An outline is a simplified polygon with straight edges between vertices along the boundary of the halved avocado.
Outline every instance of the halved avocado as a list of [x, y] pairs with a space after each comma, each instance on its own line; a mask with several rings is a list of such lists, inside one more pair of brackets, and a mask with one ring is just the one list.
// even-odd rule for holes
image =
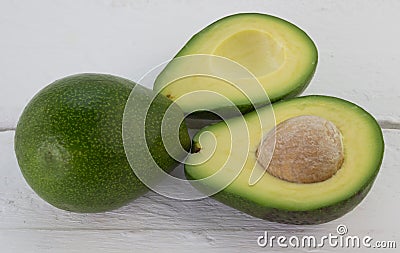
[[[241, 171], [231, 184], [214, 195], [212, 197], [230, 206], [256, 217], [282, 223], [299, 224], [315, 224], [324, 223], [340, 217], [350, 211], [365, 197], [372, 185], [381, 165], [384, 149], [384, 143], [381, 130], [375, 119], [367, 112], [353, 103], [338, 98], [323, 96], [307, 96], [287, 100], [276, 103], [271, 106], [261, 108], [243, 116], [248, 129], [235, 129], [243, 126], [239, 117], [234, 118], [206, 127], [196, 134], [193, 140], [194, 149], [195, 153], [188, 157], [185, 167], [185, 172], [188, 179], [205, 179], [219, 170], [219, 177], [202, 184], [200, 188], [222, 188], [218, 179], [231, 177], [235, 165], [240, 166], [234, 159], [241, 156], [241, 152], [247, 152], [245, 143], [249, 142], [249, 150], [246, 162]], [[317, 116], [333, 123], [340, 132], [343, 148], [344, 159], [336, 173], [328, 179], [313, 183], [297, 183], [278, 178], [266, 172], [256, 184], [249, 185], [250, 174], [264, 169], [257, 160], [257, 151], [265, 136], [274, 128], [274, 122], [266, 122], [272, 109], [275, 115], [277, 127], [283, 122], [301, 116]], [[230, 131], [243, 131], [236, 143], [231, 142]], [[211, 153], [213, 154], [208, 159], [204, 158]]]
[[[213, 91], [225, 96], [237, 106], [242, 113], [247, 113], [255, 107], [298, 95], [307, 87], [316, 69], [318, 57], [317, 48], [311, 39], [303, 30], [291, 23], [280, 18], [264, 14], [254, 13], [241, 13], [223, 18], [213, 23], [193, 36], [174, 58], [193, 55], [211, 55], [220, 56], [239, 64], [251, 72], [262, 87], [261, 91], [252, 83], [253, 88], [244, 92], [225, 80], [203, 75], [190, 76], [170, 82], [167, 76], [179, 76], [180, 72], [183, 77], [186, 70], [192, 61], [186, 61], [182, 64], [168, 64], [158, 77], [154, 85], [154, 90], [159, 91], [164, 95], [175, 101], [187, 113], [191, 113], [196, 109], [201, 108], [205, 111], [221, 111], [221, 101], [217, 97], [207, 96], [201, 93], [197, 94], [191, 94], [189, 99], [177, 100], [181, 97], [195, 91]], [[212, 117], [206, 113], [198, 112], [190, 115], [194, 118], [206, 119]], [[215, 70], [218, 77], [218, 71], [222, 72], [224, 67], [218, 66], [210, 66], [211, 71]], [[199, 62], [199, 68], [203, 68], [208, 62]], [[269, 99], [262, 93], [265, 89]]]

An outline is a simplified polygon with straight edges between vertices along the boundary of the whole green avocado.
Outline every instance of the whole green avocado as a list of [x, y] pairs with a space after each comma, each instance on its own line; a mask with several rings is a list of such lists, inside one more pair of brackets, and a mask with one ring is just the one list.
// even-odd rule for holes
[[[101, 74], [79, 74], [57, 80], [40, 91], [28, 104], [20, 117], [15, 134], [15, 152], [23, 175], [27, 182], [38, 195], [52, 205], [58, 208], [75, 212], [102, 212], [118, 208], [145, 193], [148, 189], [135, 175], [127, 159], [123, 144], [122, 131], [122, 125], [125, 106], [132, 90], [137, 84], [129, 80], [114, 76]], [[146, 143], [136, 143], [135, 155], [140, 156], [143, 148], [147, 146], [155, 161], [165, 172], [170, 172], [178, 163], [169, 155], [164, 147], [161, 134], [161, 124], [165, 111], [172, 105], [177, 112], [183, 114], [178, 107], [165, 97], [161, 95], [157, 95], [151, 105], [146, 120], [151, 124], [146, 124]], [[179, 122], [179, 136], [182, 147], [187, 151], [190, 147], [190, 139], [185, 124]], [[139, 90], [145, 97], [154, 92], [142, 86]], [[143, 164], [134, 164], [143, 168], [151, 165]], [[138, 101], [137, 107], [144, 106]], [[134, 124], [143, 124], [143, 122], [134, 122]]]

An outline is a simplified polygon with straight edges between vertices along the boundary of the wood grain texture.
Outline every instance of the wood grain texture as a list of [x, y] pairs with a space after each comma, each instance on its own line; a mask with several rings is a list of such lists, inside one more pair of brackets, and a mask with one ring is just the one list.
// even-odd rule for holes
[[[150, 192], [126, 206], [112, 212], [96, 214], [77, 214], [56, 209], [43, 201], [27, 186], [19, 170], [13, 150], [13, 132], [0, 132], [0, 252], [162, 252], [249, 252], [265, 250], [257, 246], [256, 239], [266, 230], [273, 235], [313, 235], [320, 236], [335, 232], [338, 224], [345, 224], [349, 230], [349, 235], [370, 236], [377, 240], [395, 240], [400, 243], [400, 235], [396, 219], [400, 201], [400, 187], [398, 183], [400, 162], [399, 153], [400, 131], [387, 129], [384, 133], [386, 144], [386, 152], [380, 173], [372, 190], [365, 200], [353, 211], [339, 219], [325, 224], [313, 226], [299, 226], [278, 224], [254, 218], [209, 198], [198, 201], [184, 201], [172, 200]], [[324, 247], [316, 252], [331, 252], [334, 248]], [[276, 247], [276, 251], [283, 250]]]
[[66, 75], [83, 72], [99, 72], [119, 75], [136, 81], [149, 70], [174, 56], [191, 36], [212, 22], [226, 15], [241, 12], [259, 12], [272, 14], [291, 21], [306, 31], [316, 43], [319, 51], [319, 62], [315, 76], [305, 94], [319, 94], [336, 96], [353, 101], [369, 111], [379, 119], [389, 123], [400, 122], [400, 107], [398, 103], [400, 96], [400, 77], [397, 72], [400, 64], [400, 34], [394, 29], [394, 25], [400, 23], [400, 2], [396, 0], [377, 1], [313, 0], [271, 0], [267, 1], [247, 0], [214, 0], [192, 1], [170, 0], [127, 0], [81, 1], [77, 3], [73, 1], [63, 1], [43, 0], [39, 1], [3, 1], [0, 5], [0, 30], [2, 34], [0, 45], [1, 90], [0, 95], [0, 123], [10, 126], [14, 126], [23, 108], [32, 96], [47, 84]]

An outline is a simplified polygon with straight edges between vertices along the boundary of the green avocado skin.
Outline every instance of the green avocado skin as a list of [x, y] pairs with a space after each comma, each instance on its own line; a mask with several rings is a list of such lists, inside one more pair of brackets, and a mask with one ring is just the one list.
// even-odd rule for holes
[[[287, 224], [302, 225], [313, 225], [326, 223], [341, 217], [355, 208], [365, 197], [368, 193], [374, 182], [376, 174], [362, 189], [351, 197], [336, 204], [312, 210], [300, 211], [296, 211], [286, 210], [262, 206], [250, 199], [244, 198], [240, 196], [232, 194], [226, 191], [222, 191], [215, 194], [211, 197], [226, 205], [248, 214], [252, 216], [270, 221]], [[196, 180], [187, 173], [185, 173], [187, 180]]]
[[[119, 208], [148, 191], [147, 187], [136, 177], [127, 160], [123, 144], [122, 133], [122, 123], [125, 104], [132, 90], [137, 84], [128, 80], [115, 76], [100, 74], [79, 74], [58, 80], [49, 85], [39, 92], [29, 103], [24, 110], [19, 120], [15, 135], [15, 152], [22, 173], [27, 182], [38, 195], [52, 205], [61, 209], [76, 212], [101, 212]], [[152, 124], [146, 124], [146, 136], [151, 154], [158, 154], [155, 160], [165, 171], [170, 172], [178, 163], [169, 156], [162, 144], [161, 132], [161, 121], [165, 110], [173, 103], [162, 95], [158, 95], [149, 110], [151, 116], [148, 120]], [[190, 147], [190, 139], [185, 125], [181, 124], [179, 133], [181, 144], [187, 151]], [[138, 147], [143, 148], [144, 143], [138, 143]], [[143, 164], [137, 166], [147, 166]]]

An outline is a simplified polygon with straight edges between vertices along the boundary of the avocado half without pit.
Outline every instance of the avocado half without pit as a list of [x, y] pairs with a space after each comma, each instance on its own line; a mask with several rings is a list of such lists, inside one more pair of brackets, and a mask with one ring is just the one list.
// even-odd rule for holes
[[[215, 92], [224, 96], [234, 103], [241, 113], [246, 113], [254, 109], [254, 106], [260, 106], [286, 98], [294, 97], [302, 92], [308, 85], [316, 69], [318, 57], [317, 48], [311, 39], [303, 30], [291, 23], [280, 18], [264, 14], [252, 13], [242, 13], [223, 18], [213, 23], [194, 35], [178, 53], [174, 58], [197, 55], [213, 55], [223, 57], [243, 66], [254, 76], [268, 95], [269, 100], [263, 96], [257, 97], [253, 96], [251, 102], [242, 91], [233, 85], [223, 80], [217, 80], [208, 76], [193, 76], [167, 82], [162, 81], [169, 75], [182, 71], [183, 67], [176, 64], [168, 64], [158, 77], [154, 85], [154, 90], [159, 91], [164, 95], [177, 102], [185, 113], [191, 113], [190, 117], [196, 119], [208, 119], [213, 118], [212, 114], [204, 112], [209, 111], [224, 110], [218, 100], [200, 93], [198, 95], [190, 93], [203, 90]], [[187, 94], [190, 94], [190, 99], [178, 99]], [[200, 108], [205, 109], [193, 113], [193, 108]]]
[[[383, 156], [384, 144], [381, 130], [375, 119], [363, 109], [352, 103], [338, 98], [323, 96], [306, 96], [278, 102], [243, 116], [248, 129], [243, 129], [242, 118], [237, 117], [206, 127], [196, 134], [193, 140], [196, 152], [189, 156], [185, 169], [187, 179], [204, 179], [219, 171], [220, 178], [229, 177], [236, 168], [231, 167], [241, 163], [235, 161], [243, 152], [247, 152], [245, 143], [249, 141], [249, 154], [240, 172], [232, 183], [211, 197], [256, 217], [282, 223], [297, 224], [315, 224], [324, 223], [342, 216], [354, 208], [367, 195], [379, 170]], [[221, 188], [219, 180], [208, 180], [198, 189], [213, 188]], [[265, 172], [255, 184], [249, 184], [249, 179], [254, 171]], [[230, 133], [236, 131], [248, 132], [232, 143]], [[269, 122], [271, 110], [275, 113], [276, 124]]]

